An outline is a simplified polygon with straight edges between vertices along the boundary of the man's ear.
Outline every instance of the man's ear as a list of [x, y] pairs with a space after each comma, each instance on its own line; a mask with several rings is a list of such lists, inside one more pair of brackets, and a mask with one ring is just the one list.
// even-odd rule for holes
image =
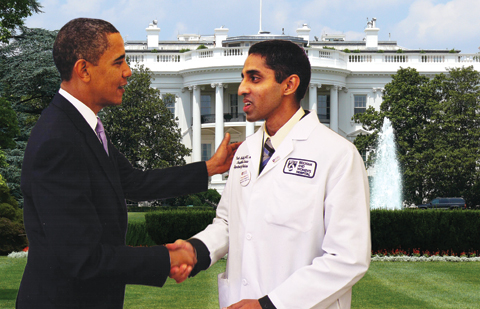
[[78, 59], [74, 66], [72, 74], [77, 76], [80, 79], [85, 82], [89, 82], [91, 78], [90, 71], [90, 66], [91, 64], [87, 61], [83, 59]]
[[294, 74], [291, 75], [285, 79], [283, 83], [285, 88], [284, 89], [284, 95], [286, 95], [286, 96], [294, 94], [299, 86], [300, 82], [300, 79], [298, 75]]

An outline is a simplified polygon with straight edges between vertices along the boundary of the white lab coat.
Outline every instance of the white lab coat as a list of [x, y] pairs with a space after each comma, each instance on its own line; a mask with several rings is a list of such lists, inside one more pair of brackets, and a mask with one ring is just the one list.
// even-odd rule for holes
[[277, 309], [312, 308], [350, 308], [352, 286], [367, 272], [371, 255], [369, 212], [369, 188], [363, 161], [353, 144], [320, 123], [315, 113], [309, 113], [295, 125], [273, 155], [262, 173], [258, 176], [263, 128], [248, 138], [238, 149], [231, 167], [228, 180], [213, 223], [194, 237], [201, 240], [208, 247], [213, 264], [228, 252], [226, 272], [219, 275], [219, 299], [221, 308], [245, 299], [258, 299], [267, 294]]

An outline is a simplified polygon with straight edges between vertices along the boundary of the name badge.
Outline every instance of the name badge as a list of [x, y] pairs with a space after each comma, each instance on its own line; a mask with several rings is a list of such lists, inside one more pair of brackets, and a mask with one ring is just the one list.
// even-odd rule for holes
[[310, 178], [313, 178], [315, 175], [317, 164], [316, 162], [308, 160], [292, 158], [290, 158], [286, 161], [283, 172], [286, 174], [290, 174], [292, 175]]
[[249, 170], [242, 170], [240, 174], [240, 185], [244, 187], [248, 185], [251, 179], [251, 174]]

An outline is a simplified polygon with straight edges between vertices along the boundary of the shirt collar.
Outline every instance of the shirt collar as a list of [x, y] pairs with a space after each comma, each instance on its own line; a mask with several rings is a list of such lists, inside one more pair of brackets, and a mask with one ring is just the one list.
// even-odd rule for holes
[[97, 117], [93, 111], [87, 106], [79, 100], [65, 90], [61, 88], [59, 90], [59, 94], [60, 94], [72, 104], [79, 112], [84, 118], [91, 128], [95, 131], [95, 130], [97, 123]]
[[265, 135], [264, 141], [268, 136], [271, 140], [273, 146], [276, 150], [297, 122], [298, 123], [305, 113], [304, 109], [301, 106], [294, 115], [278, 130], [274, 136], [269, 136], [268, 132], [266, 130], [266, 125], [264, 128], [264, 137]]

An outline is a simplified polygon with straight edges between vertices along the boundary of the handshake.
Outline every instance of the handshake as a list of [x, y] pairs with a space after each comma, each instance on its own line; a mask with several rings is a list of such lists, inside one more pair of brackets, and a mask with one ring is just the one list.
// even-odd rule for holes
[[170, 272], [169, 277], [173, 279], [178, 283], [180, 283], [186, 280], [197, 262], [196, 253], [195, 249], [193, 247], [189, 242], [179, 239], [174, 243], [165, 245], [169, 251], [171, 268]]

